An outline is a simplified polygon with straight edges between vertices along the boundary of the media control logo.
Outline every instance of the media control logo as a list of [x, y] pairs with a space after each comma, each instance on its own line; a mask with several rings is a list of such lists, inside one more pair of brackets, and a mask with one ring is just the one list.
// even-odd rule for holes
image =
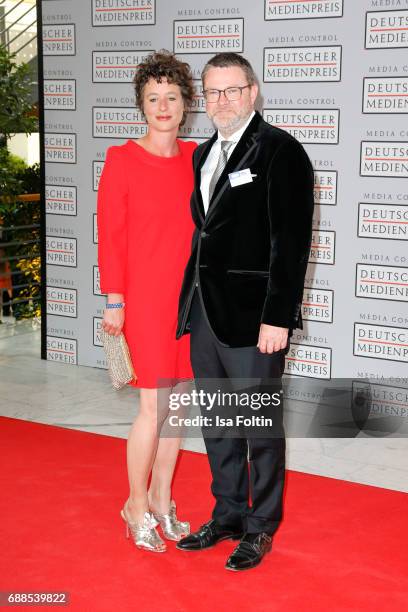
[[368, 78], [364, 78], [363, 89], [363, 113], [370, 114], [408, 114], [408, 77], [390, 77]]
[[327, 323], [333, 323], [333, 297], [334, 293], [333, 290], [326, 290], [309, 287], [305, 287], [304, 289], [302, 305], [302, 318], [305, 320], [322, 322]]
[[51, 24], [42, 26], [43, 46], [43, 56], [68, 56], [75, 55], [75, 24]]
[[44, 85], [44, 110], [76, 110], [76, 79], [44, 79], [43, 83]]
[[388, 11], [375, 11], [366, 13], [366, 32], [365, 45], [366, 49], [380, 49], [401, 48], [408, 47], [408, 10], [392, 10]]
[[97, 27], [102, 26], [122, 26], [155, 25], [155, 0], [92, 0], [92, 25]]
[[139, 50], [137, 51], [127, 50], [125, 51], [94, 51], [92, 54], [92, 60], [93, 72], [92, 81], [95, 83], [131, 83], [140, 64], [145, 60], [147, 55], [153, 50]]
[[98, 346], [103, 347], [103, 343], [100, 334], [102, 330], [102, 323], [103, 319], [100, 317], [93, 317], [93, 342], [94, 346]]
[[360, 172], [361, 176], [408, 178], [408, 142], [386, 141], [361, 141], [361, 151]]
[[403, 387], [378, 383], [358, 381], [353, 381], [353, 398], [359, 395], [364, 397], [368, 390], [370, 401], [370, 417], [376, 416], [408, 418], [408, 389]]
[[75, 365], [77, 364], [77, 340], [54, 336], [47, 335], [46, 339], [47, 353], [47, 360], [48, 360]]
[[343, 0], [334, 1], [334, 0], [303, 0], [265, 0], [265, 5], [264, 20], [271, 20], [309, 19], [315, 18], [319, 19], [324, 18], [342, 17], [343, 13]]
[[312, 233], [311, 249], [310, 250], [309, 263], [313, 263], [333, 265], [335, 260], [335, 231], [313, 230]]
[[99, 269], [97, 265], [93, 265], [93, 294], [96, 295], [104, 295], [101, 293], [100, 284], [100, 278]]
[[335, 82], [341, 80], [341, 46], [315, 46], [311, 47], [286, 47], [264, 48], [264, 82]]
[[51, 214], [67, 216], [77, 216], [77, 188], [73, 186], [67, 186], [50, 184], [45, 186], [46, 210], [46, 214]]
[[358, 237], [369, 238], [399, 240], [406, 240], [408, 237], [408, 206], [404, 205], [397, 205], [374, 203], [359, 203], [358, 222]]
[[74, 238], [51, 236], [46, 236], [46, 264], [67, 267], [77, 267], [77, 239]]
[[97, 191], [99, 186], [99, 181], [102, 174], [102, 172], [104, 165], [104, 161], [93, 160], [92, 164], [93, 182], [93, 191]]
[[287, 131], [303, 144], [338, 144], [339, 140], [339, 121], [340, 111], [336, 109], [314, 110], [316, 109], [263, 109], [263, 118], [270, 124]]
[[331, 358], [332, 352], [331, 348], [322, 347], [303, 344], [299, 344], [291, 343], [289, 351], [286, 356], [284, 373], [294, 376], [298, 376], [321, 379], [331, 379]]
[[368, 324], [355, 323], [354, 328], [354, 355], [356, 356], [402, 362], [408, 362], [408, 329], [397, 327]]
[[337, 205], [337, 171], [324, 171], [314, 170], [314, 202], [318, 205]]
[[408, 268], [404, 267], [388, 266], [364, 264], [359, 263], [356, 267], [356, 297], [370, 298], [379, 300], [408, 301]]
[[93, 134], [94, 138], [137, 138], [144, 135], [147, 131], [147, 125], [139, 109], [131, 107], [93, 107]]
[[200, 141], [200, 139], [208, 140], [214, 133], [214, 126], [209, 122], [205, 113], [196, 111], [196, 112], [188, 114], [186, 123], [179, 129], [179, 136], [184, 139], [188, 139]]
[[232, 19], [214, 19], [184, 20], [174, 21], [174, 52], [178, 54], [214, 54], [224, 51], [239, 52], [243, 52], [244, 26], [244, 18], [234, 18]]
[[70, 133], [56, 133], [46, 132], [44, 135], [45, 162], [58, 163], [75, 164], [77, 160], [76, 149], [76, 134]]
[[68, 288], [56, 287], [47, 285], [46, 290], [47, 310], [47, 314], [75, 318], [77, 317], [77, 290]]

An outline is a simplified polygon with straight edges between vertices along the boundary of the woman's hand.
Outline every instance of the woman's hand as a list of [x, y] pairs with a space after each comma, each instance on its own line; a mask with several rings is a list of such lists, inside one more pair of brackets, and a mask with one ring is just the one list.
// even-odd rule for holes
[[[124, 311], [124, 307], [120, 308], [105, 308], [104, 313], [102, 324], [102, 329], [111, 335], [119, 336], [122, 330], [124, 322], [125, 315]], [[116, 303], [120, 302], [123, 303], [124, 296], [120, 294], [108, 294], [108, 303]]]

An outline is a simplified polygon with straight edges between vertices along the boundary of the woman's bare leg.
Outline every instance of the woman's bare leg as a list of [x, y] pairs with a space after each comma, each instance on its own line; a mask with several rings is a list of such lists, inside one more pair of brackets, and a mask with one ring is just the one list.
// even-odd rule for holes
[[143, 523], [144, 513], [149, 511], [149, 502], [147, 492], [148, 479], [152, 468], [158, 446], [157, 390], [153, 389], [140, 389], [140, 405], [139, 412], [130, 430], [127, 445], [127, 459], [129, 486], [130, 490], [127, 506], [128, 514], [131, 519], [139, 524]]
[[[182, 438], [177, 435], [177, 429], [169, 425], [168, 419], [171, 414], [176, 414], [180, 417], [180, 411], [172, 413], [168, 409], [168, 405], [164, 407], [165, 399], [165, 394], [160, 395], [161, 415], [164, 417], [162, 429], [165, 435], [172, 435], [172, 437], [159, 437], [157, 450], [152, 469], [152, 476], [148, 493], [149, 505], [151, 510], [160, 514], [168, 514], [171, 497], [171, 488], [173, 477]], [[174, 386], [169, 392], [174, 393], [187, 393], [190, 389], [192, 384], [183, 382]], [[161, 394], [163, 390], [159, 390], [159, 394]]]
[[155, 512], [161, 514], [168, 514], [171, 497], [171, 486], [175, 467], [179, 451], [181, 440], [180, 438], [160, 438], [152, 471], [152, 476], [148, 496], [150, 509]]

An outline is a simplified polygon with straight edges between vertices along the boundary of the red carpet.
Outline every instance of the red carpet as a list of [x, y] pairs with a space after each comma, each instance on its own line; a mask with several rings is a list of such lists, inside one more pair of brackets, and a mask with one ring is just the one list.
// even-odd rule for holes
[[[244, 573], [227, 572], [223, 567], [226, 558], [234, 546], [233, 542], [224, 542], [210, 550], [197, 553], [180, 553], [171, 542], [167, 553], [157, 554], [140, 551], [124, 538], [124, 527], [119, 511], [127, 494], [127, 480], [125, 470], [125, 440], [5, 418], [0, 418], [0, 439], [2, 460], [1, 485], [1, 544], [0, 591], [69, 591], [72, 603], [64, 609], [86, 611], [138, 610], [145, 611], [167, 610], [171, 612], [201, 610], [216, 612], [224, 608], [240, 611], [330, 612], [343, 611], [397, 612], [407, 610], [408, 592], [408, 554], [406, 520], [408, 513], [408, 495], [401, 493], [293, 472], [288, 473], [284, 521], [274, 540], [274, 548], [259, 567]], [[183, 451], [178, 469], [174, 492], [182, 518], [190, 519], [193, 529], [209, 518], [212, 503], [209, 491], [209, 472], [205, 456]]]

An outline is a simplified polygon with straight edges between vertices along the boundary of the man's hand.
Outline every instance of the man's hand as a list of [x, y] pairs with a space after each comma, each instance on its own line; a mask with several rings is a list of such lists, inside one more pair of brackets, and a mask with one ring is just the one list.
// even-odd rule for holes
[[260, 329], [258, 342], [257, 346], [261, 353], [267, 353], [271, 354], [278, 351], [286, 348], [288, 339], [288, 328], [284, 328], [265, 324], [261, 324]]

